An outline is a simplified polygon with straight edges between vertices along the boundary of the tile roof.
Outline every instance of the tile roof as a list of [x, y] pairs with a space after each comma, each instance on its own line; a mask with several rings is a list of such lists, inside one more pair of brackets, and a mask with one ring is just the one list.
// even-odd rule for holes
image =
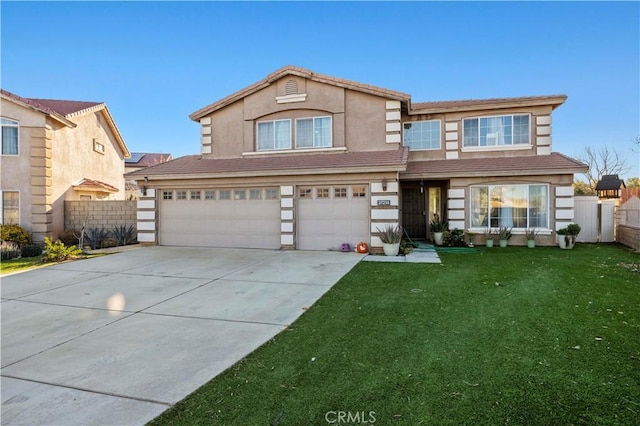
[[103, 182], [86, 178], [84, 178], [75, 184], [73, 185], [73, 189], [94, 191], [111, 192], [119, 192], [119, 189], [113, 186]]
[[295, 75], [319, 82], [385, 97], [392, 99], [406, 101], [410, 100], [410, 95], [403, 93], [375, 86], [335, 77], [316, 73], [308, 69], [291, 65], [287, 65], [268, 75], [263, 79], [247, 87], [198, 110], [190, 115], [191, 120], [197, 121], [204, 116], [245, 97], [271, 84], [275, 81], [287, 75]]
[[64, 100], [42, 99], [32, 98], [27, 98], [28, 100], [58, 113], [61, 115], [66, 116], [82, 111], [89, 108], [103, 104], [100, 102], [74, 101]]
[[125, 165], [132, 167], [147, 167], [155, 165], [166, 162], [172, 159], [172, 155], [168, 153], [141, 153], [133, 152], [131, 154], [131, 158], [125, 160]]
[[416, 114], [419, 113], [426, 113], [475, 109], [486, 109], [499, 107], [503, 105], [510, 105], [520, 104], [529, 106], [532, 105], [547, 105], [560, 106], [568, 97], [562, 93], [557, 95], [531, 96], [502, 98], [474, 99], [447, 101], [419, 102], [411, 104], [410, 113]]
[[271, 155], [256, 157], [221, 159], [206, 159], [199, 155], [186, 156], [141, 170], [129, 173], [126, 177], [155, 176], [163, 176], [180, 175], [184, 176], [197, 175], [211, 175], [222, 174], [226, 176], [242, 174], [252, 176], [282, 174], [299, 174], [307, 170], [311, 170], [315, 173], [322, 173], [323, 168], [326, 173], [341, 173], [356, 172], [368, 168], [373, 168], [382, 171], [386, 168], [398, 170], [404, 170], [408, 155], [408, 149], [401, 148], [392, 150], [359, 152], [325, 153]]
[[548, 155], [517, 156], [503, 157], [491, 157], [464, 159], [428, 160], [420, 161], [409, 161], [405, 172], [401, 172], [401, 177], [408, 177], [441, 178], [445, 179], [455, 177], [490, 176], [545, 175], [543, 174], [581, 173], [588, 170], [588, 166], [574, 159], [559, 153], [552, 153]]
[[0, 89], [2, 95], [26, 106], [48, 115], [54, 119], [70, 127], [78, 126], [70, 119], [79, 114], [92, 109], [96, 111], [102, 110], [109, 126], [116, 138], [119, 146], [125, 158], [129, 157], [130, 153], [122, 136], [105, 103], [100, 102], [82, 101], [56, 100], [51, 99], [25, 98], [12, 93], [3, 89]]

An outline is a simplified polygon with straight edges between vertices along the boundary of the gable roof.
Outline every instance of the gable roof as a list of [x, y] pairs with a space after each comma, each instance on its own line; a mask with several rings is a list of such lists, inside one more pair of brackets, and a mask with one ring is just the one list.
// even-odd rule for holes
[[410, 100], [410, 95], [403, 93], [375, 86], [335, 77], [316, 73], [308, 69], [290, 65], [279, 69], [268, 75], [263, 79], [214, 103], [204, 107], [190, 115], [191, 120], [197, 121], [201, 118], [209, 114], [241, 99], [266, 87], [285, 76], [292, 75], [302, 77], [314, 81], [335, 86], [375, 95], [395, 100], [406, 101]]
[[133, 178], [146, 176], [150, 179], [183, 179], [222, 176], [226, 177], [237, 176], [260, 176], [313, 174], [358, 173], [371, 169], [375, 171], [391, 170], [396, 171], [403, 170], [406, 166], [408, 155], [408, 147], [398, 149], [379, 151], [303, 154], [292, 154], [273, 156], [220, 159], [206, 159], [199, 155], [186, 156], [164, 163], [126, 174], [125, 176]]
[[574, 159], [559, 153], [554, 152], [549, 155], [539, 155], [504, 157], [491, 157], [460, 159], [448, 159], [413, 161], [408, 162], [406, 171], [401, 173], [402, 177], [407, 178], [414, 176], [419, 178], [446, 179], [454, 177], [501, 176], [538, 175], [559, 174], [582, 173], [588, 171], [588, 166]]
[[616, 173], [615, 175], [603, 175], [596, 185], [596, 191], [618, 190], [626, 187], [624, 180], [620, 179]]
[[25, 98], [12, 93], [3, 89], [0, 89], [2, 97], [22, 106], [42, 113], [66, 126], [74, 128], [78, 126], [71, 119], [76, 116], [90, 112], [96, 112], [101, 111], [105, 117], [108, 125], [116, 140], [125, 158], [130, 157], [130, 153], [126, 144], [105, 103], [99, 102], [62, 100], [31, 98]]

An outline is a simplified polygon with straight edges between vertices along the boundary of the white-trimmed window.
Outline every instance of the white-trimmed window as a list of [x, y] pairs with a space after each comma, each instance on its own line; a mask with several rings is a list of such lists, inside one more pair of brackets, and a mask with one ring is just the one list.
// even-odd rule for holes
[[277, 150], [291, 149], [291, 119], [286, 119], [284, 120], [280, 120], [257, 122], [257, 151]]
[[407, 122], [403, 123], [403, 142], [404, 146], [408, 146], [411, 150], [432, 150], [441, 148], [441, 124], [440, 120], [432, 120], [426, 121]]
[[19, 206], [19, 191], [2, 191], [1, 204], [2, 218], [2, 224], [14, 224], [18, 225], [20, 223]]
[[367, 195], [367, 191], [365, 186], [353, 186], [352, 189], [352, 198], [365, 198]]
[[278, 189], [274, 189], [270, 188], [271, 189], [265, 189], [265, 200], [274, 200], [278, 199], [279, 192]]
[[258, 200], [262, 199], [261, 194], [262, 196], [262, 190], [258, 189], [250, 189], [249, 192], [249, 199], [252, 200]]
[[96, 152], [101, 154], [105, 154], [105, 145], [101, 143], [96, 139], [93, 139], [93, 150]]
[[312, 189], [310, 188], [300, 188], [298, 192], [299, 196], [299, 198], [312, 198]]
[[173, 198], [173, 191], [163, 191], [163, 199], [166, 200], [172, 200]]
[[245, 200], [247, 199], [247, 195], [246, 190], [234, 190], [234, 200]]
[[530, 228], [549, 228], [549, 187], [545, 184], [537, 184], [535, 185], [492, 185], [472, 186], [470, 190], [470, 224], [472, 228], [488, 228], [510, 227], [523, 229]]
[[201, 198], [201, 191], [196, 191], [192, 190], [191, 192], [190, 190], [190, 199], [193, 200], [200, 200]]
[[330, 188], [326, 187], [322, 187], [320, 188], [316, 188], [316, 198], [320, 199], [321, 198], [329, 198], [330, 196]]
[[1, 155], [19, 155], [19, 122], [14, 120], [9, 119], [2, 117], [1, 120], [2, 138]]
[[300, 118], [295, 120], [296, 130], [295, 138], [296, 140], [296, 148], [315, 148], [332, 147], [332, 117], [328, 116], [326, 117]]
[[179, 200], [186, 200], [187, 198], [187, 191], [176, 191], [176, 199]]
[[345, 187], [338, 187], [334, 188], [334, 198], [348, 198], [347, 188]]
[[498, 147], [503, 146], [526, 145], [530, 145], [530, 118], [529, 114], [523, 114], [521, 115], [511, 115], [469, 118], [463, 120], [463, 147], [467, 148], [478, 147]]
[[219, 200], [231, 200], [231, 191], [229, 190], [220, 190], [219, 193]]
[[205, 200], [215, 200], [216, 198], [216, 191], [214, 190], [206, 190], [205, 193]]

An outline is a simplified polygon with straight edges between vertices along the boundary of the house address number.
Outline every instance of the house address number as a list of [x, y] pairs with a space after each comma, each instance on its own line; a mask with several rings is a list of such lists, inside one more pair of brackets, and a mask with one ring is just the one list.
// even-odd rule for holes
[[380, 206], [390, 206], [391, 204], [391, 200], [377, 200], [377, 205]]

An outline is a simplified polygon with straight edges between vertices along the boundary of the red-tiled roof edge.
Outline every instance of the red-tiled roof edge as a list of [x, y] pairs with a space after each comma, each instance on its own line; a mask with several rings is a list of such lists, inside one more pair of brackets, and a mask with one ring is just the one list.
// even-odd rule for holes
[[267, 86], [286, 75], [295, 75], [325, 83], [339, 86], [400, 100], [408, 101], [411, 97], [408, 94], [379, 87], [323, 74], [316, 73], [308, 69], [291, 65], [287, 65], [269, 74], [263, 79], [196, 111], [189, 116], [192, 120], [197, 121], [204, 116], [212, 112], [238, 100]]
[[68, 118], [79, 114], [87, 110], [98, 109], [106, 105], [102, 102], [66, 100], [56, 99], [32, 98], [25, 98], [30, 100], [46, 107]]
[[67, 126], [72, 127], [76, 127], [77, 125], [58, 112], [45, 105], [41, 104], [35, 100], [30, 98], [25, 98], [8, 91], [4, 89], [0, 89], [0, 93], [6, 97], [27, 107], [34, 109], [39, 112], [43, 113], [50, 116], [59, 122]]
[[86, 178], [84, 178], [72, 186], [75, 188], [80, 187], [84, 187], [101, 188], [106, 190], [110, 192], [119, 192], [119, 189], [109, 184], [97, 180]]
[[587, 170], [589, 166], [585, 163], [584, 163], [579, 160], [562, 153], [553, 151], [552, 154], [555, 155], [562, 157], [567, 160], [571, 161], [576, 164], [577, 167], [587, 168]]
[[553, 95], [525, 96], [517, 97], [477, 99], [456, 100], [423, 102], [417, 102], [410, 105], [410, 114], [456, 110], [473, 109], [477, 109], [484, 106], [488, 108], [494, 108], [502, 104], [506, 105], [515, 103], [528, 105], [532, 104], [541, 105], [553, 105], [556, 107], [563, 104], [567, 100], [567, 95], [563, 94], [555, 94]]

